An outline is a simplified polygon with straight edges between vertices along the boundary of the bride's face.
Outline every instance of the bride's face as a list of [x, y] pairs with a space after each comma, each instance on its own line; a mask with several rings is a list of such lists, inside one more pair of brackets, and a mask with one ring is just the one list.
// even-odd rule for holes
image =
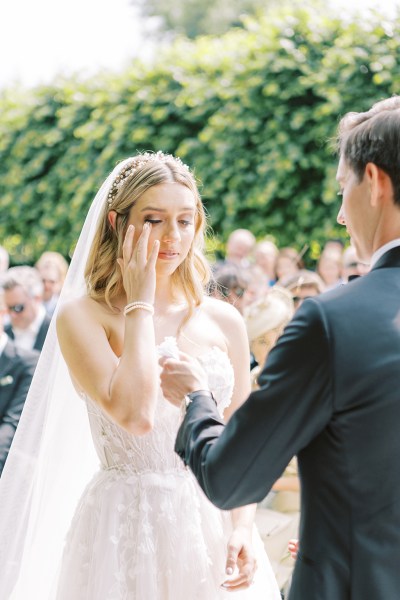
[[151, 222], [148, 252], [156, 239], [160, 241], [160, 246], [157, 263], [157, 271], [173, 273], [176, 269], [185, 259], [192, 245], [195, 233], [196, 203], [193, 193], [184, 185], [177, 183], [167, 183], [154, 186], [146, 191], [138, 200], [132, 208], [130, 212], [128, 224], [133, 224], [135, 228], [134, 244], [136, 243], [146, 222]]

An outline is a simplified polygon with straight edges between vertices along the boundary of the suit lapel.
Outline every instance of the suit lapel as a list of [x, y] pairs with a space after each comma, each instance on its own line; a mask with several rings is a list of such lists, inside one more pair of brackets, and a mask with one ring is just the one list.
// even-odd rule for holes
[[46, 316], [43, 321], [37, 335], [33, 349], [37, 350], [41, 350], [43, 346], [44, 340], [46, 336], [49, 324], [49, 320], [47, 316]]
[[7, 341], [6, 345], [0, 357], [0, 378], [4, 376], [9, 374], [9, 370], [12, 363], [12, 359], [16, 356], [14, 345], [9, 341]]
[[9, 338], [13, 340], [14, 338], [15, 340], [14, 335], [11, 324], [9, 324], [5, 326], [4, 330], [6, 334], [7, 334]]

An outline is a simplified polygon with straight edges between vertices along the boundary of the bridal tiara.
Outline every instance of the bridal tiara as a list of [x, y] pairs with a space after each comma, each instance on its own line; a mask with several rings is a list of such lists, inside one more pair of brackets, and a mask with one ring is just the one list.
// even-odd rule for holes
[[113, 182], [107, 197], [108, 204], [110, 207], [115, 197], [121, 188], [122, 183], [126, 181], [128, 178], [137, 173], [142, 169], [144, 165], [150, 162], [166, 162], [171, 160], [177, 163], [189, 172], [191, 172], [189, 168], [181, 159], [170, 154], [165, 154], [161, 150], [154, 153], [146, 152], [136, 157], [122, 169]]

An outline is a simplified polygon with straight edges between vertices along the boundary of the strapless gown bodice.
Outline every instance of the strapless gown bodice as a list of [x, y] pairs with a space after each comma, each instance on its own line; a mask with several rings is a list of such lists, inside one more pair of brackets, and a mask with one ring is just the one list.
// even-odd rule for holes
[[[84, 491], [76, 510], [66, 542], [55, 600], [218, 600], [232, 596], [220, 587], [226, 577], [225, 570], [227, 542], [232, 529], [231, 515], [214, 507], [204, 495], [191, 472], [174, 452], [175, 437], [181, 420], [180, 411], [164, 399], [160, 393], [157, 403], [154, 426], [151, 432], [143, 436], [135, 436], [122, 429], [92, 400], [85, 397], [93, 440], [101, 467]], [[217, 401], [221, 415], [230, 402], [234, 383], [233, 369], [227, 355], [216, 347], [198, 357], [208, 376], [209, 385]], [[235, 593], [235, 600], [280, 600], [278, 588], [259, 536], [255, 536], [259, 566], [254, 585], [247, 591]], [[177, 351], [176, 338], [167, 338], [159, 347], [160, 355], [174, 355]]]
[[[149, 472], [159, 473], [174, 470], [183, 470], [184, 466], [181, 460], [174, 451], [174, 445], [177, 432], [181, 419], [180, 411], [164, 399], [160, 391], [156, 408], [154, 426], [151, 432], [144, 436], [135, 436], [130, 434], [117, 425], [98, 405], [89, 398], [85, 398], [88, 411], [93, 440], [102, 468], [106, 470], [116, 470], [126, 474], [139, 474]], [[213, 347], [210, 351], [198, 357], [208, 376], [208, 383], [216, 399], [221, 416], [226, 407], [230, 404], [234, 382], [233, 368], [226, 353], [217, 347]], [[169, 337], [158, 347], [159, 355], [175, 356], [178, 350], [175, 338]]]

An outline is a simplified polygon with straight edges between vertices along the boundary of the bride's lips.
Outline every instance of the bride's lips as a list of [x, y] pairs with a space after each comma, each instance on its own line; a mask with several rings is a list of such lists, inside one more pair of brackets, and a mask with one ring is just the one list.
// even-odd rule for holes
[[166, 260], [172, 260], [178, 257], [179, 256], [179, 252], [173, 251], [159, 251], [158, 256], [159, 259]]

